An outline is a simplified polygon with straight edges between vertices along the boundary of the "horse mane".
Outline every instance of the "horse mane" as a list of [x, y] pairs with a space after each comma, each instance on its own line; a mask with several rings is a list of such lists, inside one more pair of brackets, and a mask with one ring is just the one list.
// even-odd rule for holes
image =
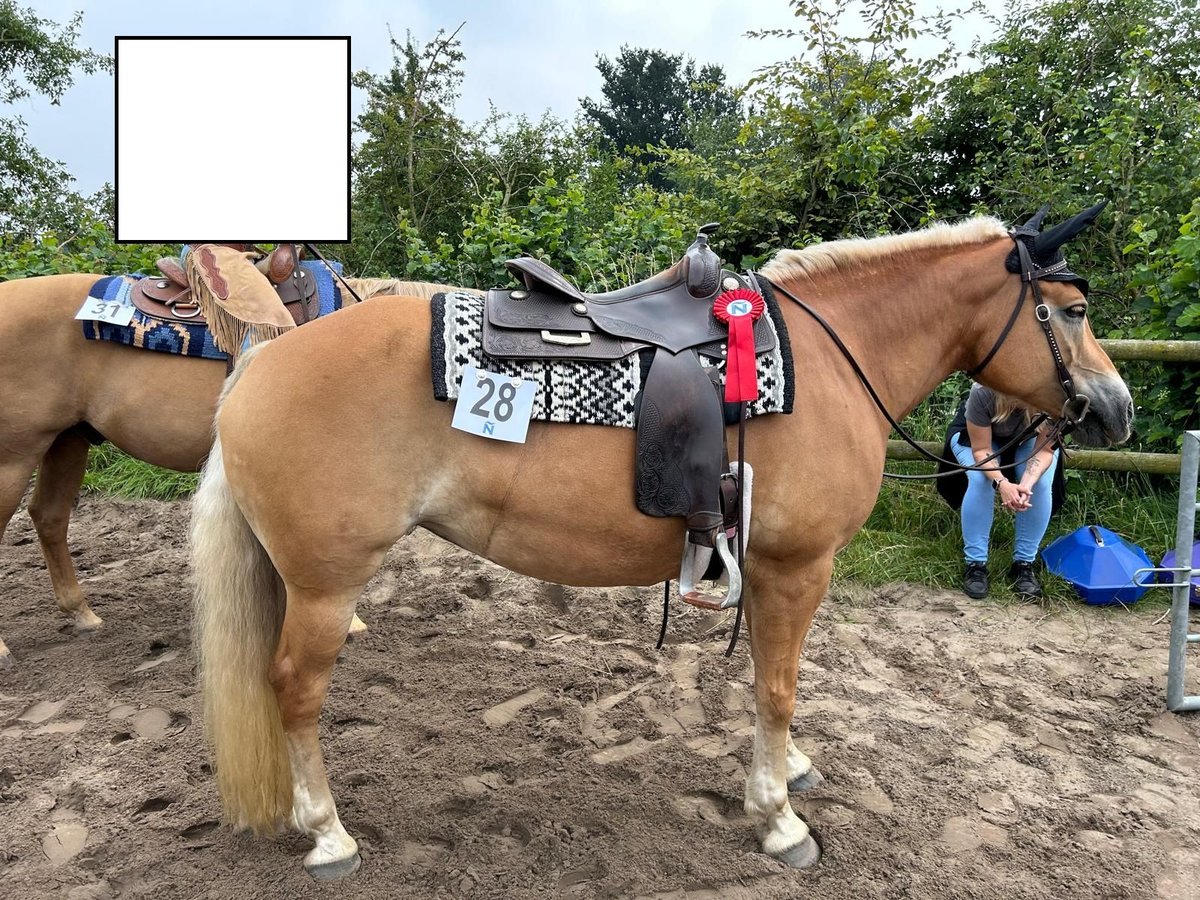
[[946, 249], [983, 242], [1008, 235], [1008, 228], [995, 217], [981, 216], [955, 223], [937, 222], [917, 231], [871, 238], [851, 238], [819, 243], [801, 249], [781, 249], [760, 271], [766, 278], [784, 279], [801, 276], [813, 276], [930, 249]]
[[[347, 278], [346, 281], [363, 300], [376, 296], [385, 295], [413, 296], [423, 298], [431, 298], [434, 294], [467, 290], [463, 287], [424, 282], [374, 278]], [[354, 302], [351, 296], [348, 301]]]

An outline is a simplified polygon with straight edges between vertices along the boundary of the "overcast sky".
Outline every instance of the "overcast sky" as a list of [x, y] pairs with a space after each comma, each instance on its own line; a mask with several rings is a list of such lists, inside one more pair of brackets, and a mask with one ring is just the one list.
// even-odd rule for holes
[[[402, 41], [406, 30], [425, 43], [440, 27], [450, 31], [465, 21], [459, 36], [467, 59], [458, 115], [470, 123], [487, 115], [489, 99], [501, 111], [538, 117], [547, 109], [563, 119], [574, 118], [580, 97], [600, 97], [601, 78], [595, 66], [597, 53], [615, 57], [622, 45], [652, 47], [723, 65], [730, 83], [743, 83], [760, 65], [797, 54], [803, 45], [747, 38], [746, 30], [790, 26], [796, 21], [786, 0], [420, 0], [186, 0], [20, 0], [47, 18], [64, 22], [76, 9], [83, 12], [82, 44], [111, 53], [115, 35], [350, 35], [353, 69], [382, 73], [390, 67], [389, 27]], [[99, 75], [80, 78], [56, 108], [40, 97], [17, 104], [14, 110], [28, 122], [30, 139], [44, 154], [64, 162], [77, 180], [76, 189], [88, 194], [114, 178], [113, 79]], [[145, 110], [145, 121], [163, 120], [164, 147], [199, 124], [182, 97], [179, 110]], [[965, 50], [974, 36], [970, 24], [958, 29], [960, 48]], [[272, 86], [264, 86], [246, 102], [265, 104]], [[936, 7], [938, 0], [918, 0], [918, 7]], [[353, 112], [360, 110], [361, 92], [355, 91]]]

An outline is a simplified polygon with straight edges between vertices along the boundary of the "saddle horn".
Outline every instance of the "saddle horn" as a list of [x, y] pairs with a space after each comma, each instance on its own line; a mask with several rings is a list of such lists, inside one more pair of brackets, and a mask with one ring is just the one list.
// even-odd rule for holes
[[1035, 258], [1048, 259], [1061, 247], [1081, 232], [1093, 222], [1109, 202], [1105, 199], [1045, 232], [1038, 233], [1034, 239], [1033, 250]]

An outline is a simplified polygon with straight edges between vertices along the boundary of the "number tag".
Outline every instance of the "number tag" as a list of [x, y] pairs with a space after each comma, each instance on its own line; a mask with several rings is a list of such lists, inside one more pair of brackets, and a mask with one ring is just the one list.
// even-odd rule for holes
[[116, 302], [107, 302], [101, 299], [89, 297], [73, 318], [80, 320], [92, 320], [122, 326], [128, 326], [132, 319], [134, 308], [131, 304], [124, 304]]
[[502, 375], [466, 366], [451, 427], [487, 438], [518, 443], [525, 442], [536, 390], [536, 382]]

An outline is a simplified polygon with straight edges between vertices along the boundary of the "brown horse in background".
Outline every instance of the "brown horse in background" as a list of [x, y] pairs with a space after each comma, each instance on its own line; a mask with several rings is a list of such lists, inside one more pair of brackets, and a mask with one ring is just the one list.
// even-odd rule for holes
[[[0, 541], [36, 468], [38, 477], [28, 509], [41, 544], [59, 610], [73, 618], [77, 631], [91, 631], [102, 624], [82, 593], [66, 541], [73, 504], [82, 483], [90, 444], [103, 437], [136, 459], [181, 472], [198, 471], [212, 444], [212, 421], [227, 366], [223, 361], [185, 357], [131, 348], [111, 342], [84, 339], [80, 323], [73, 318], [99, 275], [71, 274], [16, 280], [0, 284]], [[427, 297], [449, 286], [381, 279], [348, 279], [359, 297], [401, 293]], [[10, 651], [0, 639], [0, 669], [11, 662]]]
[[[194, 501], [192, 533], [197, 625], [207, 725], [227, 820], [267, 832], [289, 822], [316, 841], [304, 864], [316, 877], [341, 877], [358, 866], [357, 845], [339, 821], [318, 738], [318, 719], [356, 601], [393, 543], [419, 526], [517, 572], [545, 580], [580, 586], [649, 585], [677, 576], [684, 522], [640, 515], [633, 503], [634, 432], [626, 429], [533, 422], [524, 445], [488, 441], [450, 428], [453, 406], [432, 398], [429, 304], [416, 299], [377, 300], [280, 337], [239, 364], [218, 412], [218, 437]], [[1090, 410], [1074, 434], [1085, 445], [1118, 442], [1129, 436], [1131, 395], [1090, 330], [1079, 284], [1048, 280], [1039, 285], [1046, 306], [1029, 304], [1011, 322], [1022, 278], [1005, 267], [1015, 243], [999, 220], [981, 218], [899, 236], [836, 242], [780, 253], [762, 274], [819, 310], [855, 354], [893, 415], [905, 416], [952, 371], [971, 369], [990, 356], [979, 380], [1057, 417], [1064, 399], [1039, 316], [1052, 328], [1077, 389], [1090, 400]], [[798, 385], [795, 414], [756, 417], [747, 425], [746, 452], [757, 485], [746, 569], [757, 722], [744, 806], [756, 823], [763, 851], [795, 867], [814, 864], [821, 851], [788, 800], [789, 785], [802, 788], [814, 769], [790, 738], [799, 659], [806, 633], [829, 584], [835, 554], [867, 520], [880, 488], [889, 428], [831, 340], [799, 306], [781, 298]], [[1048, 254], [1094, 216], [1097, 208], [1037, 237]], [[312, 480], [294, 477], [329, 458], [355, 461]], [[322, 371], [321, 381], [295, 381], [297, 371]], [[287, 445], [289, 463], [281, 465], [277, 448]]]

